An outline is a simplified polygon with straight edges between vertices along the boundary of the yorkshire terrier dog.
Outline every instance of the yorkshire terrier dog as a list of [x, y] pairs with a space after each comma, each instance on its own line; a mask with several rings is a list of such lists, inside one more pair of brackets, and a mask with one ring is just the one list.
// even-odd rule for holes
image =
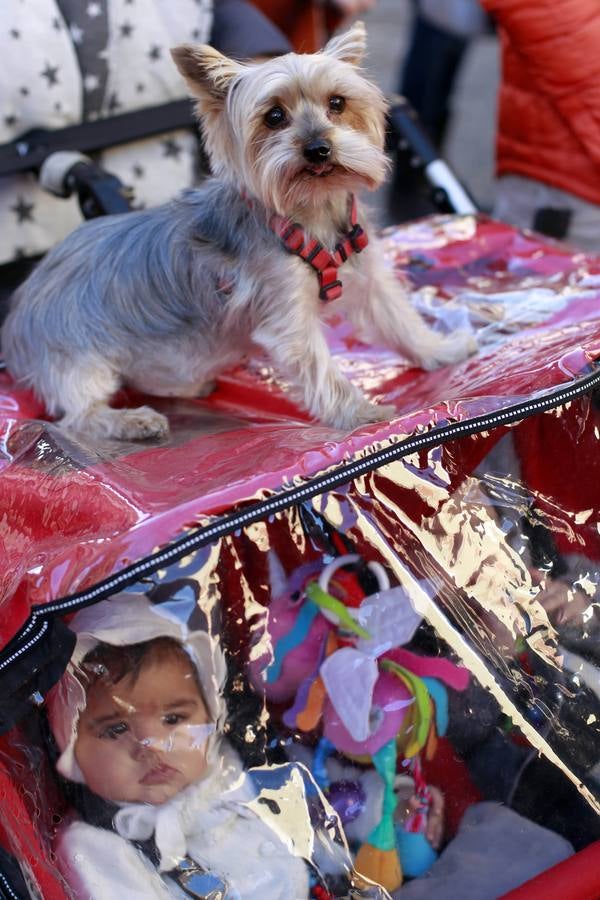
[[383, 182], [388, 164], [383, 150], [386, 104], [381, 92], [358, 69], [365, 49], [365, 27], [360, 22], [313, 55], [290, 54], [253, 65], [228, 59], [210, 46], [183, 45], [171, 53], [196, 102], [213, 174], [200, 187], [159, 208], [96, 219], [83, 224], [49, 253], [16, 294], [3, 330], [3, 349], [9, 370], [22, 384], [32, 387], [61, 425], [101, 437], [136, 439], [165, 435], [169, 427], [166, 418], [150, 407], [113, 409], [109, 401], [122, 384], [156, 396], [199, 397], [209, 393], [217, 376], [257, 349], [264, 351], [297, 400], [312, 417], [341, 430], [392, 417], [394, 408], [373, 404], [335, 368], [321, 326], [322, 318], [342, 306], [360, 334], [398, 351], [426, 369], [462, 360], [476, 349], [466, 332], [441, 336], [431, 330], [410, 305], [399, 283], [385, 266], [374, 236], [368, 231], [366, 210], [354, 199], [356, 189], [375, 189]]

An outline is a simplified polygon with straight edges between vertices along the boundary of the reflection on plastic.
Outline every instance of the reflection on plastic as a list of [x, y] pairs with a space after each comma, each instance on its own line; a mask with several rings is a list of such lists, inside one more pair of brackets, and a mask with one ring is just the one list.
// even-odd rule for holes
[[[571, 396], [550, 412], [537, 411], [537, 398], [587, 372], [598, 350], [597, 262], [471, 217], [417, 224], [387, 237], [389, 253], [432, 298], [468, 297], [475, 331], [491, 325], [482, 356], [450, 372], [418, 374], [385, 352], [359, 344], [339, 322], [330, 337], [345, 366], [372, 394], [396, 403], [400, 419], [346, 436], [304, 422], [271, 383], [246, 370], [224, 380], [213, 401], [170, 405], [174, 435], [167, 446], [96, 447], [27, 416], [39, 413], [25, 394], [2, 424], [3, 609], [2, 628], [7, 640], [24, 624], [31, 606], [94, 583], [167, 543], [185, 529], [237, 503], [270, 497], [282, 484], [301, 486], [308, 477], [431, 428], [530, 399], [529, 418], [417, 450], [298, 504], [268, 515], [143, 577], [124, 592], [81, 610], [68, 622], [78, 637], [71, 663], [46, 704], [49, 731], [34, 706], [26, 729], [8, 734], [0, 747], [0, 785], [10, 845], [42, 897], [107, 897], [240, 896], [241, 900], [477, 896], [474, 878], [482, 873], [498, 897], [600, 836], [600, 669], [598, 607], [600, 572], [600, 417], [596, 395]], [[532, 301], [522, 330], [496, 311], [530, 287]]]
[[[503, 891], [530, 877], [596, 837], [600, 786], [597, 751], [599, 726], [596, 592], [600, 578], [598, 412], [593, 398], [585, 397], [507, 428], [458, 440], [399, 459], [311, 502], [257, 522], [163, 569], [120, 595], [80, 611], [70, 623], [79, 636], [71, 664], [49, 703], [50, 723], [60, 754], [55, 765], [71, 785], [92, 789], [93, 803], [66, 792], [71, 811], [54, 838], [58, 861], [76, 896], [96, 896], [84, 877], [126, 898], [128, 885], [147, 883], [152, 890], [246, 897], [305, 897], [416, 897], [420, 878], [444, 884], [445, 861], [473, 852], [460, 821], [481, 821], [494, 837], [484, 857]], [[113, 758], [121, 744], [129, 767], [124, 782], [115, 781], [119, 766], [98, 761], [90, 767], [83, 746], [89, 738]], [[511, 866], [502, 863], [503, 829], [522, 834], [523, 855], [511, 848]], [[512, 806], [511, 819], [477, 804], [482, 796]], [[179, 733], [202, 765], [181, 762]], [[205, 720], [195, 721], [195, 703], [203, 705]], [[547, 797], [557, 794], [568, 799], [548, 806]], [[363, 875], [385, 887], [361, 883]]]
[[[0, 604], [15, 600], [0, 627], [4, 643], [22, 626], [32, 606], [73, 593], [148, 555], [186, 528], [238, 503], [264, 499], [275, 489], [301, 481], [365, 451], [380, 448], [436, 424], [488, 413], [579, 377], [598, 354], [598, 290], [600, 267], [596, 260], [522, 234], [505, 225], [471, 217], [440, 217], [390, 231], [385, 238], [389, 259], [423, 296], [426, 310], [443, 329], [455, 328], [457, 311], [468, 318], [484, 352], [452, 370], [424, 373], [389, 351], [361, 343], [343, 321], [334, 321], [328, 337], [341, 368], [374, 400], [395, 405], [399, 416], [392, 425], [371, 425], [349, 435], [306, 422], [260, 362], [221, 378], [216, 394], [203, 401], [158, 400], [161, 411], [170, 415], [171, 437], [166, 441], [148, 445], [101, 443], [91, 446], [86, 436], [63, 432], [44, 420], [44, 412], [29, 392], [14, 387], [5, 373], [0, 376], [0, 519], [3, 529]], [[131, 395], [121, 401], [137, 404], [141, 399]]]

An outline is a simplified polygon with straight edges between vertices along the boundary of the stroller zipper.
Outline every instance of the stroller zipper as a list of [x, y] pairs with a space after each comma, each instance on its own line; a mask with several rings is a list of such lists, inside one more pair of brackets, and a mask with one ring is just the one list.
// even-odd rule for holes
[[71, 612], [104, 599], [119, 590], [129, 586], [145, 576], [172, 563], [216, 539], [223, 537], [270, 514], [277, 513], [386, 464], [399, 459], [415, 451], [436, 446], [455, 438], [480, 433], [494, 427], [510, 424], [540, 412], [548, 411], [585, 394], [600, 385], [600, 364], [594, 363], [595, 371], [581, 378], [577, 383], [540, 398], [511, 406], [499, 411], [467, 420], [434, 427], [427, 433], [409, 438], [383, 450], [376, 451], [360, 460], [340, 465], [330, 472], [312, 479], [302, 486], [280, 491], [269, 499], [252, 505], [241, 511], [220, 517], [214, 522], [176, 540], [166, 548], [110, 576], [94, 586], [59, 600], [33, 607], [28, 620], [0, 654], [0, 672], [30, 650], [42, 637], [48, 626], [47, 619], [59, 614]]
[[2, 871], [0, 871], [0, 900], [21, 900], [20, 895], [13, 890], [9, 881]]

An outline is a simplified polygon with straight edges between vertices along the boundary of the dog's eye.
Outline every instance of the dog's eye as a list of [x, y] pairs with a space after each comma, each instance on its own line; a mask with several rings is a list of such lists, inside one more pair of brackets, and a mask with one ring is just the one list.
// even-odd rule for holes
[[270, 128], [278, 128], [286, 123], [286, 115], [284, 110], [279, 106], [273, 106], [265, 115], [264, 120], [266, 125]]
[[332, 112], [340, 113], [344, 110], [346, 103], [345, 99], [341, 96], [337, 95], [334, 95], [329, 98], [329, 107]]

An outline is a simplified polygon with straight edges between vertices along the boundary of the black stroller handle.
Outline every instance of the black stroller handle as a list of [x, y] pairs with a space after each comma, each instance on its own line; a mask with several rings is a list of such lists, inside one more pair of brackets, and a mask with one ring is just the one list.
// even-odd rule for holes
[[194, 126], [191, 101], [184, 99], [157, 106], [141, 109], [56, 130], [36, 129], [28, 131], [12, 142], [0, 145], [0, 177], [39, 169], [48, 156], [56, 152], [77, 150], [82, 153], [95, 152], [179, 128], [190, 128]]
[[390, 99], [390, 106], [388, 117], [393, 136], [411, 150], [421, 165], [426, 166], [436, 160], [439, 155], [429, 136], [420, 123], [418, 115], [408, 100], [400, 95], [393, 95]]
[[398, 150], [410, 150], [412, 156], [410, 164], [414, 169], [421, 169], [425, 177], [433, 189], [432, 199], [436, 207], [444, 211], [454, 212], [458, 214], [475, 214], [478, 210], [478, 206], [446, 162], [442, 159], [427, 133], [421, 124], [418, 115], [405, 97], [394, 94], [390, 99], [390, 108], [388, 116], [392, 145], [395, 141]]
[[43, 187], [58, 196], [67, 197], [76, 191], [83, 215], [87, 219], [102, 215], [127, 212], [132, 209], [133, 193], [119, 179], [102, 168], [83, 154], [96, 152], [177, 129], [195, 127], [190, 99], [185, 99], [153, 107], [141, 109], [56, 130], [34, 129], [23, 134], [14, 141], [0, 146], [0, 177], [31, 171], [37, 173]]

